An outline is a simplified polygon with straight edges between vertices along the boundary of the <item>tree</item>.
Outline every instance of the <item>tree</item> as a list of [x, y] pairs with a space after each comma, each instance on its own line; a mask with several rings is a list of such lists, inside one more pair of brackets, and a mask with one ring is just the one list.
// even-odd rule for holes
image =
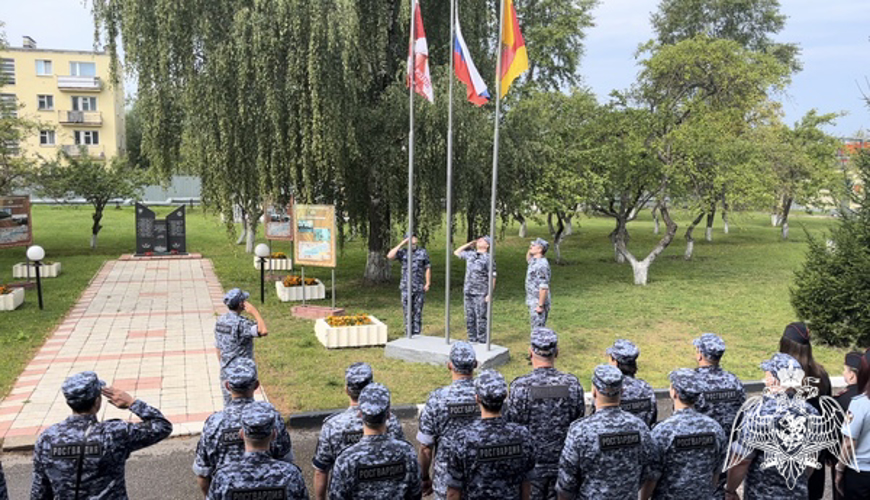
[[[34, 121], [18, 116], [18, 111], [21, 106], [14, 100], [0, 99], [0, 195], [9, 194], [18, 188], [24, 187], [28, 183], [36, 163], [34, 159], [21, 154], [19, 145], [26, 137], [35, 132], [37, 125]], [[4, 24], [0, 21], [0, 51], [6, 47], [5, 34], [2, 30]], [[3, 94], [3, 88], [7, 83], [7, 78], [0, 73], [0, 94]]]
[[144, 180], [141, 171], [130, 167], [125, 158], [115, 157], [108, 165], [88, 155], [86, 150], [83, 146], [77, 156], [62, 152], [55, 162], [43, 165], [38, 172], [38, 182], [43, 192], [48, 191], [57, 196], [61, 193], [65, 193], [67, 197], [81, 197], [93, 206], [90, 247], [94, 250], [97, 246], [97, 238], [102, 227], [101, 223], [104, 209], [111, 200], [137, 198]]
[[845, 211], [826, 241], [810, 236], [807, 258], [802, 268], [796, 272], [794, 286], [791, 290], [791, 302], [798, 316], [810, 324], [815, 334], [828, 343], [837, 346], [865, 346], [870, 344], [870, 280], [866, 279], [870, 271], [870, 199], [866, 186], [870, 185], [870, 152], [864, 150], [853, 156], [853, 163], [861, 181], [861, 188], [851, 192], [851, 201], [856, 208], [854, 212]]
[[143, 120], [140, 100], [133, 100], [128, 106], [125, 112], [126, 153], [129, 164], [133, 167], [146, 170], [151, 166], [149, 162], [142, 152]]

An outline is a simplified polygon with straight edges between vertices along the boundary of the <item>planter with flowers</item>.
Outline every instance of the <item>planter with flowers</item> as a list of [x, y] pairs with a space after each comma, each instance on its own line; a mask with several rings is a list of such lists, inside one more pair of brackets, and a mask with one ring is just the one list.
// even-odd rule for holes
[[0, 284], [0, 311], [11, 311], [19, 307], [24, 301], [24, 297], [25, 293], [23, 288], [11, 288]]
[[323, 283], [314, 278], [305, 278], [305, 283], [303, 287], [302, 277], [295, 275], [288, 275], [281, 281], [276, 281], [276, 289], [278, 297], [282, 302], [295, 301], [302, 301], [304, 296], [305, 300], [316, 300], [325, 298], [325, 287]]
[[375, 317], [367, 314], [335, 316], [318, 319], [315, 324], [315, 333], [318, 340], [327, 348], [341, 348], [385, 345], [387, 341], [387, 326]]
[[[268, 259], [264, 262], [264, 268], [267, 270], [292, 270], [292, 260], [283, 252], [273, 252]], [[260, 261], [259, 257], [253, 256], [253, 262], [254, 268], [258, 270], [260, 269]]]
[[[24, 262], [13, 265], [13, 277], [17, 279], [22, 279], [35, 278], [36, 276], [33, 262]], [[40, 266], [40, 278], [56, 278], [61, 272], [61, 263], [59, 262], [43, 261]]]

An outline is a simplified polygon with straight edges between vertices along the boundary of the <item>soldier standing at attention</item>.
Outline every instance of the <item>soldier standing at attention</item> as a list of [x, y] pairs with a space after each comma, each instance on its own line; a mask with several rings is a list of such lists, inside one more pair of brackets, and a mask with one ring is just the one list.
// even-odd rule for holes
[[507, 421], [500, 414], [507, 395], [507, 385], [502, 375], [493, 370], [484, 370], [475, 381], [475, 394], [482, 418], [457, 431], [448, 466], [449, 474], [447, 500], [514, 500], [530, 498], [530, 480], [534, 478], [535, 464], [535, 449], [531, 434], [525, 427]]
[[348, 448], [337, 458], [330, 483], [329, 496], [330, 500], [416, 500], [421, 498], [421, 481], [418, 461], [413, 445], [404, 440], [393, 437], [387, 430], [387, 422], [390, 415], [390, 394], [386, 387], [377, 383], [371, 383], [362, 390], [359, 397], [359, 413], [364, 425], [364, 435], [358, 443]]
[[[224, 398], [224, 406], [228, 405], [232, 396], [225, 386], [226, 377], [225, 372], [226, 367], [234, 360], [238, 358], [245, 358], [254, 359], [253, 350], [253, 338], [264, 337], [268, 334], [265, 322], [257, 309], [247, 301], [249, 294], [237, 288], [232, 288], [224, 297], [223, 301], [229, 310], [217, 320], [215, 327], [215, 346], [219, 352], [221, 368], [220, 375], [221, 390]], [[254, 322], [240, 314], [247, 311], [255, 318]]]
[[551, 277], [551, 271], [549, 263], [545, 255], [549, 246], [547, 241], [538, 238], [531, 242], [525, 258], [528, 264], [525, 284], [526, 298], [526, 304], [529, 308], [531, 327], [545, 327], [550, 308], [550, 296], [549, 285]]
[[[248, 358], [238, 358], [226, 368], [228, 390], [232, 395], [232, 399], [225, 409], [211, 415], [204, 424], [202, 433], [197, 446], [193, 468], [197, 481], [204, 495], [208, 494], [210, 482], [215, 471], [224, 466], [239, 461], [245, 453], [245, 443], [239, 431], [242, 427], [242, 415], [245, 409], [254, 402], [254, 393], [259, 386], [256, 364]], [[269, 455], [274, 459], [289, 462], [294, 462], [291, 440], [283, 419], [275, 410], [270, 412], [277, 417], [273, 427], [275, 436], [270, 439]]]
[[701, 393], [700, 378], [695, 371], [688, 369], [679, 369], [669, 373], [670, 395], [674, 405], [674, 415], [655, 426], [651, 433], [656, 449], [656, 458], [652, 465], [653, 476], [644, 485], [641, 496], [642, 500], [653, 500], [712, 499], [719, 483], [719, 475], [727, 455], [728, 439], [720, 425], [713, 419], [697, 412], [693, 407]]
[[[345, 391], [351, 403], [348, 409], [330, 416], [324, 422], [319, 437], [315, 453], [312, 461], [314, 468], [314, 496], [316, 500], [326, 500], [329, 481], [329, 474], [337, 458], [344, 450], [360, 441], [363, 435], [363, 422], [360, 416], [358, 405], [358, 399], [362, 390], [373, 381], [373, 373], [371, 367], [365, 363], [359, 362], [351, 365], [347, 368], [345, 376], [346, 380]], [[397, 418], [391, 411], [387, 421], [387, 432], [397, 439], [404, 440], [404, 434]]]
[[[722, 369], [719, 365], [726, 348], [723, 340], [718, 336], [712, 333], [705, 333], [700, 338], [694, 339], [693, 344], [696, 348], [696, 360], [698, 364], [696, 371], [700, 377], [699, 382], [702, 392], [695, 406], [696, 411], [712, 418], [718, 422], [728, 437], [730, 435], [735, 417], [746, 399], [744, 386], [738, 377], [732, 373]], [[720, 479], [724, 484], [724, 475]]]
[[655, 394], [651, 386], [645, 381], [635, 377], [638, 370], [637, 365], [637, 359], [639, 355], [639, 348], [633, 343], [624, 339], [618, 339], [612, 346], [606, 349], [606, 353], [609, 357], [609, 363], [619, 369], [624, 376], [621, 400], [621, 408], [636, 415], [650, 427], [654, 425], [657, 419], [657, 407]]
[[[413, 256], [413, 261], [411, 269], [412, 275], [412, 285], [409, 293], [407, 265], [408, 261], [407, 250], [409, 236], [407, 233], [404, 239], [395, 247], [390, 250], [387, 256], [389, 260], [398, 260], [402, 265], [400, 288], [404, 314], [403, 317], [407, 323], [409, 296], [412, 309], [412, 335], [420, 335], [422, 326], [422, 316], [425, 293], [429, 290], [431, 283], [431, 264], [429, 255], [426, 249], [418, 247], [418, 239], [416, 235], [412, 236]], [[409, 325], [405, 323], [405, 333]]]
[[300, 469], [294, 464], [272, 458], [271, 443], [277, 435], [276, 423], [282, 420], [271, 404], [262, 401], [249, 403], [241, 412], [241, 428], [239, 434], [244, 442], [244, 455], [216, 471], [208, 493], [208, 500], [266, 499], [308, 500], [308, 493]]
[[[61, 390], [73, 414], [62, 422], [51, 426], [40, 435], [34, 447], [31, 500], [104, 498], [115, 500], [126, 500], [125, 463], [132, 452], [152, 445], [169, 436], [172, 430], [172, 424], [156, 409], [120, 390], [106, 386], [93, 371], [86, 371], [71, 376], [64, 381]], [[102, 406], [101, 393], [112, 405], [122, 409], [130, 409], [142, 422], [136, 423], [115, 419], [99, 422], [96, 416]]]
[[[420, 455], [423, 494], [427, 495], [433, 492], [438, 500], [445, 500], [447, 492], [447, 463], [454, 433], [480, 418], [480, 411], [475, 399], [473, 376], [477, 363], [473, 347], [468, 342], [458, 341], [451, 346], [450, 359], [447, 366], [452, 376], [453, 381], [450, 385], [437, 389], [431, 393], [420, 417], [417, 439], [421, 444]], [[429, 471], [433, 456], [433, 448], [435, 457], [433, 479], [430, 479]]]
[[[469, 242], [455, 250], [454, 255], [459, 258], [466, 261], [466, 270], [464, 286], [464, 300], [468, 341], [474, 343], [485, 343], [487, 326], [487, 303], [490, 299], [490, 288], [487, 284], [491, 255], [489, 251], [492, 239], [488, 236], [482, 236], [476, 240]], [[495, 286], [496, 266], [493, 260], [493, 277], [492, 290]]]
[[620, 409], [620, 395], [622, 391], [623, 375], [617, 368], [609, 365], [598, 365], [592, 374], [592, 390], [597, 412], [572, 424], [560, 457], [557, 487], [560, 500], [586, 499], [607, 500], [621, 500], [636, 498], [643, 482], [651, 477], [651, 468], [655, 450], [648, 428], [644, 422], [634, 415]]
[[558, 337], [552, 329], [539, 327], [532, 330], [530, 352], [533, 369], [532, 373], [516, 378], [511, 384], [504, 414], [507, 420], [527, 427], [535, 441], [536, 459], [535, 478], [531, 480], [531, 500], [555, 500], [558, 474], [558, 462], [569, 427], [576, 420], [583, 417], [585, 412], [584, 391], [577, 378], [573, 375], [555, 369], [555, 362], [558, 355]]

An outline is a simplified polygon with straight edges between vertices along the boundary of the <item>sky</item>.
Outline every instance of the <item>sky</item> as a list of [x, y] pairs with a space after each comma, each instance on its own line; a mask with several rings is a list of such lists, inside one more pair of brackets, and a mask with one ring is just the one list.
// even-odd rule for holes
[[[781, 0], [782, 12], [789, 17], [785, 29], [776, 37], [778, 41], [796, 43], [801, 46], [804, 69], [792, 78], [792, 83], [781, 100], [788, 124], [794, 122], [814, 107], [821, 112], [847, 112], [829, 131], [843, 137], [853, 136], [860, 130], [870, 131], [870, 110], [861, 99], [861, 88], [870, 95], [870, 28], [866, 22], [870, 17], [870, 0]], [[653, 37], [648, 17], [659, 2], [653, 0], [602, 0], [593, 13], [596, 25], [587, 34], [585, 55], [580, 69], [585, 83], [605, 102], [611, 90], [628, 88], [639, 71], [634, 56], [637, 46]], [[30, 35], [44, 48], [89, 50], [93, 49], [93, 24], [89, 10], [81, 0], [0, 0], [0, 21], [4, 21], [7, 39], [11, 46], [20, 46], [22, 35]]]

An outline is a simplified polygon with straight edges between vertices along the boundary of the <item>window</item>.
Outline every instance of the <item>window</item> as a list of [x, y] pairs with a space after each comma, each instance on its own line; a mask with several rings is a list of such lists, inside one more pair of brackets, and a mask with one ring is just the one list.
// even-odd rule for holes
[[40, 145], [55, 145], [55, 131], [51, 130], [40, 130]]
[[53, 110], [54, 108], [53, 99], [53, 95], [38, 95], [38, 110]]
[[0, 117], [17, 117], [17, 112], [18, 108], [16, 94], [0, 94]]
[[39, 76], [49, 76], [53, 74], [52, 67], [52, 61], [48, 60], [36, 60], [36, 74]]
[[95, 63], [91, 62], [70, 62], [70, 76], [77, 76], [96, 77], [96, 67]]
[[98, 131], [75, 131], [74, 135], [76, 145], [99, 145], [99, 135]]
[[14, 59], [6, 58], [0, 58], [0, 82], [7, 84], [15, 84], [15, 63]]
[[72, 96], [72, 111], [97, 111], [97, 101], [96, 97], [92, 97]]

